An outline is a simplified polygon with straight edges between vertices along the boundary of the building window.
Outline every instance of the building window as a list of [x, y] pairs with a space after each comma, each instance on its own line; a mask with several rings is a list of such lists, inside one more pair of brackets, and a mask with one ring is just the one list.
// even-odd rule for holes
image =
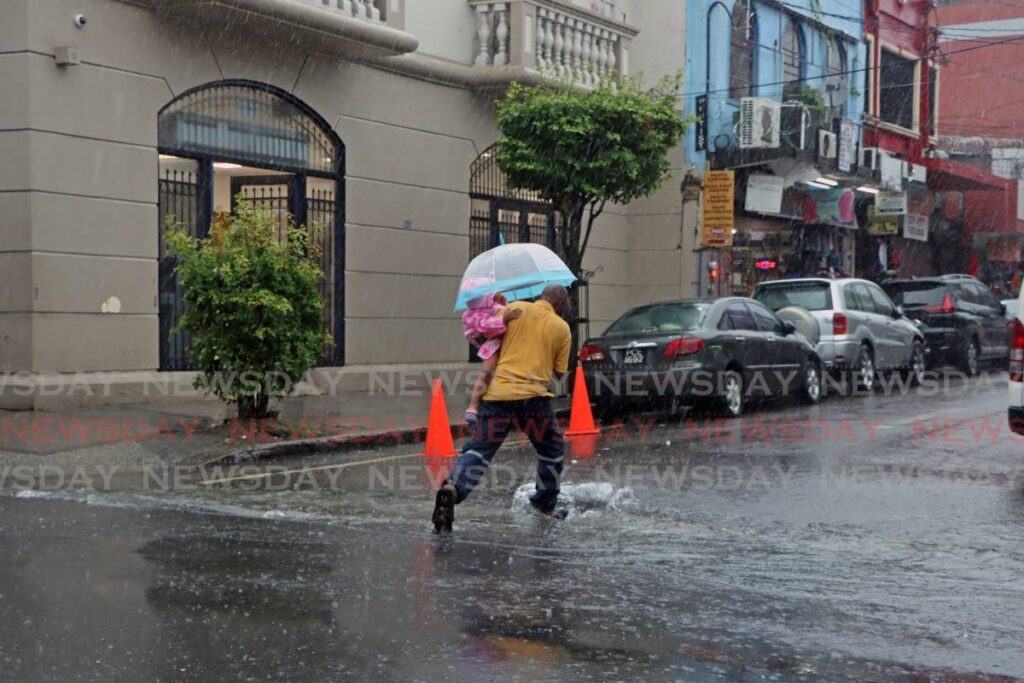
[[729, 88], [730, 98], [737, 99], [752, 95], [755, 76], [756, 26], [756, 16], [748, 7], [749, 0], [738, 0], [733, 7], [730, 52], [730, 75]]
[[781, 50], [782, 54], [783, 86], [784, 99], [789, 100], [796, 98], [802, 89], [803, 83], [804, 42], [801, 28], [791, 19], [787, 19], [783, 34]]
[[826, 102], [835, 113], [842, 116], [845, 110], [846, 102], [849, 96], [849, 77], [847, 63], [847, 52], [845, 44], [833, 38], [828, 47], [828, 54], [826, 92]]
[[893, 51], [882, 49], [879, 77], [879, 117], [881, 121], [910, 130], [915, 129], [915, 83], [917, 75], [917, 60], [904, 57]]

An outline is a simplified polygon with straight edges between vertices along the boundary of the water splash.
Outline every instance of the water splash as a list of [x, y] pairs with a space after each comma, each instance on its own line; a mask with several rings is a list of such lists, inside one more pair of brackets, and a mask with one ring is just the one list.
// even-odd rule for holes
[[[564, 483], [560, 493], [558, 507], [565, 510], [567, 518], [597, 516], [609, 511], [628, 511], [637, 507], [637, 500], [631, 488], [616, 487], [607, 482]], [[533, 483], [521, 485], [514, 493], [512, 504], [512, 511], [517, 514], [524, 513], [534, 514], [528, 498], [536, 490]]]

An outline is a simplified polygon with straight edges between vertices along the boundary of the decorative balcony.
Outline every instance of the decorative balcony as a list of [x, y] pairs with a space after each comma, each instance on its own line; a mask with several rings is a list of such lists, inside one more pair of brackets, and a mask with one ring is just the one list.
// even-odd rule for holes
[[415, 52], [419, 40], [404, 31], [404, 0], [121, 0], [135, 4], [141, 4], [161, 13], [186, 16], [206, 22], [241, 28], [251, 27], [263, 31], [268, 24], [285, 27], [287, 40], [291, 42], [298, 40], [315, 49], [358, 57], [383, 57]]
[[638, 33], [637, 29], [557, 0], [513, 0], [506, 2], [468, 0], [477, 13], [475, 68], [495, 70], [498, 81], [522, 80], [523, 76], [571, 82], [581, 87], [593, 87], [601, 79], [614, 73], [629, 74], [629, 43]]

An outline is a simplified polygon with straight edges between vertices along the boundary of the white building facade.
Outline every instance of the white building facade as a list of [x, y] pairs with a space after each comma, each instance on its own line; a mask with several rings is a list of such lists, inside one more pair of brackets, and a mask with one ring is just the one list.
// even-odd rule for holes
[[[160, 240], [168, 216], [200, 235], [231, 211], [238, 193], [274, 211], [321, 224], [327, 325], [336, 338], [322, 364], [354, 378], [379, 367], [447, 368], [465, 363], [468, 354], [452, 304], [460, 275], [471, 256], [499, 239], [546, 241], [551, 218], [547, 207], [505, 187], [487, 149], [497, 140], [494, 104], [511, 81], [538, 82], [547, 74], [587, 84], [612, 71], [643, 75], [651, 82], [684, 66], [685, 4], [666, 0], [206, 0], [8, 0], [0, 30], [0, 266], [0, 370], [9, 378], [0, 390], [0, 408], [43, 407], [46, 383], [73, 372], [129, 387], [156, 375], [190, 378], [186, 339], [168, 336], [183, 303]], [[670, 153], [675, 175], [651, 198], [606, 210], [588, 248], [590, 330], [597, 332], [630, 305], [692, 294], [694, 231], [695, 211], [683, 212], [683, 150]]]

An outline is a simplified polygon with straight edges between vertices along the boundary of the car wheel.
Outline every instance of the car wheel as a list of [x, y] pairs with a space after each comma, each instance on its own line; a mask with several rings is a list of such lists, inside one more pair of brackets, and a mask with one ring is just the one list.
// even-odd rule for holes
[[924, 348], [920, 341], [915, 341], [913, 344], [909, 363], [906, 369], [903, 373], [904, 378], [908, 380], [913, 384], [919, 385], [923, 382], [926, 369], [926, 362]]
[[874, 392], [876, 384], [876, 374], [874, 358], [872, 350], [866, 345], [862, 345], [859, 352], [856, 366], [854, 371], [855, 377], [856, 387], [868, 393]]
[[821, 400], [822, 394], [822, 382], [821, 369], [817, 362], [812, 360], [807, 363], [802, 374], [801, 399], [805, 404], [816, 404]]
[[724, 376], [722, 381], [721, 394], [719, 400], [719, 412], [726, 417], [741, 417], [744, 407], [744, 397], [743, 393], [744, 387], [742, 376], [737, 371], [727, 371]]
[[960, 363], [960, 370], [970, 377], [973, 377], [979, 374], [980, 364], [980, 348], [977, 339], [972, 337], [964, 347]]

